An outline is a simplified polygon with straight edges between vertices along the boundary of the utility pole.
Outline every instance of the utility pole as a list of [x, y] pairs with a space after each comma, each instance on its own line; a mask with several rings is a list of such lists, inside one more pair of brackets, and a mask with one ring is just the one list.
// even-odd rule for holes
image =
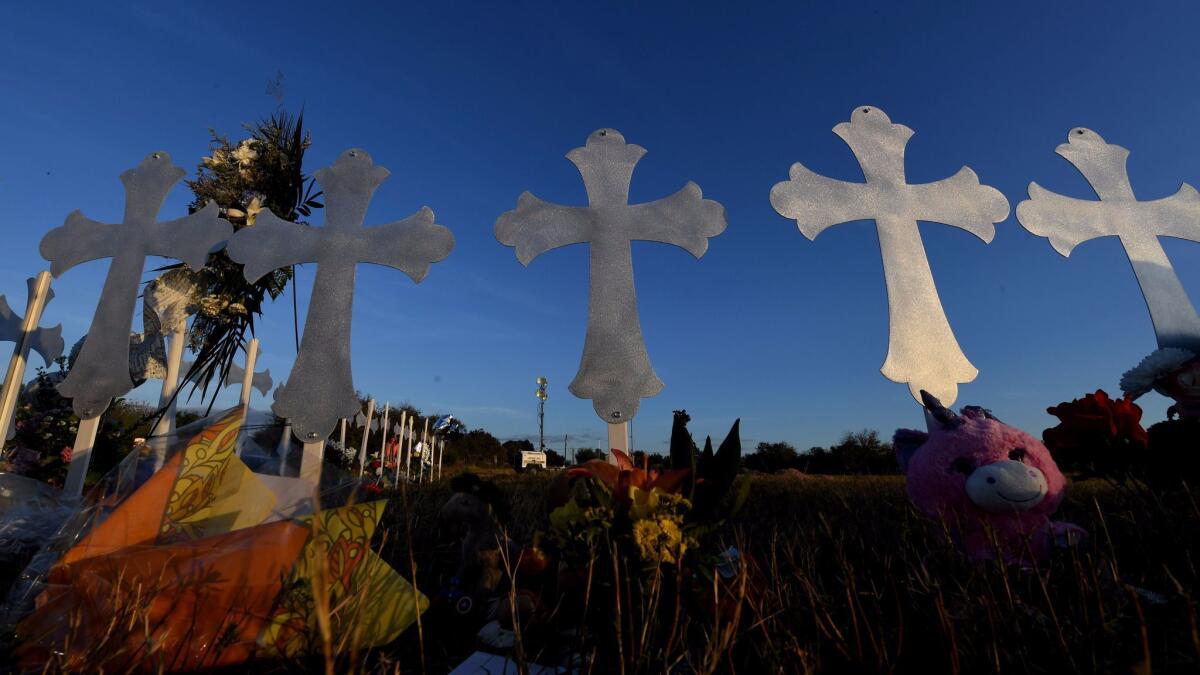
[[538, 410], [539, 434], [539, 452], [545, 452], [544, 435], [544, 409], [545, 403], [548, 397], [546, 390], [548, 380], [543, 376], [539, 376], [536, 380], [538, 387], [535, 395], [539, 399]]

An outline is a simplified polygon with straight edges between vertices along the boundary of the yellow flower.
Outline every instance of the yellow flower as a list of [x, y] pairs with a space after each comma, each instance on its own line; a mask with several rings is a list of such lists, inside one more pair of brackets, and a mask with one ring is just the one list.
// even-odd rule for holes
[[631, 504], [630, 509], [630, 518], [634, 521], [658, 515], [669, 515], [681, 517], [692, 507], [690, 501], [680, 495], [664, 491], [657, 487], [648, 491], [635, 487], [630, 487]]
[[633, 534], [641, 556], [645, 561], [663, 564], [675, 564], [680, 561], [689, 546], [690, 538], [686, 537], [674, 518], [638, 520], [634, 525]]

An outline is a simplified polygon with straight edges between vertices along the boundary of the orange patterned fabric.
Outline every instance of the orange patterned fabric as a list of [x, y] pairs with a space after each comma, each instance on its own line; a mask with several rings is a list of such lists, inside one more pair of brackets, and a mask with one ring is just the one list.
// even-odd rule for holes
[[206, 427], [74, 546], [51, 571], [36, 610], [19, 625], [21, 664], [32, 668], [50, 663], [62, 670], [121, 672], [129, 670], [190, 670], [241, 663], [252, 658], [302, 655], [320, 650], [317, 597], [327, 597], [335, 650], [360, 649], [394, 640], [429, 602], [371, 550], [370, 543], [387, 503], [382, 501], [325, 510], [299, 519], [270, 522], [276, 494], [241, 462], [234, 451], [243, 411], [237, 407]]
[[38, 608], [20, 624], [18, 632], [25, 640], [18, 654], [24, 668], [46, 663], [56, 650], [64, 654], [56, 669], [73, 672], [125, 672], [131, 670], [189, 670], [244, 662], [257, 648], [256, 641], [280, 593], [282, 582], [309, 537], [309, 531], [294, 522], [280, 521], [209, 538], [163, 546], [133, 546], [116, 552], [54, 567]]

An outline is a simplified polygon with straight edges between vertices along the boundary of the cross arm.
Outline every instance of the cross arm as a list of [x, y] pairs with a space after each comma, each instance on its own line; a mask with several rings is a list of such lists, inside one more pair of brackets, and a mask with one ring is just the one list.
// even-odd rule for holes
[[995, 188], [981, 184], [976, 173], [968, 167], [962, 167], [954, 176], [934, 183], [910, 185], [915, 200], [916, 212], [911, 214], [914, 219], [939, 223], [960, 228], [973, 234], [989, 244], [996, 233], [994, 225], [1008, 218], [1009, 206], [1007, 199]]
[[115, 255], [118, 249], [129, 244], [113, 233], [122, 226], [101, 223], [84, 216], [80, 210], [74, 210], [67, 217], [63, 225], [53, 229], [42, 238], [39, 247], [39, 251], [43, 258], [50, 262], [52, 275], [57, 277], [78, 264]]
[[0, 341], [7, 342], [18, 342], [21, 336], [22, 320], [10, 307], [5, 296], [0, 295]]
[[245, 278], [252, 283], [274, 270], [294, 264], [316, 262], [321, 236], [319, 230], [280, 219], [268, 210], [263, 210], [257, 217], [254, 225], [241, 229], [232, 236], [227, 245], [227, 252], [231, 259], [243, 265]]
[[427, 274], [431, 265], [444, 259], [451, 253], [455, 242], [453, 235], [448, 228], [434, 222], [435, 218], [433, 211], [427, 207], [423, 207], [409, 217], [386, 225], [364, 229], [357, 261], [388, 266], [402, 271], [417, 283], [421, 282]]
[[[53, 327], [36, 327], [29, 332], [29, 347], [40, 354], [47, 365], [51, 363], [62, 354], [65, 344], [62, 335], [62, 326], [60, 324]], [[0, 341], [13, 342], [19, 343], [22, 336], [23, 320], [9, 306], [5, 296], [0, 295]]]
[[1191, 185], [1184, 183], [1174, 195], [1158, 200], [1147, 202], [1145, 206], [1160, 209], [1160, 213], [1155, 220], [1157, 235], [1184, 239], [1195, 242], [1200, 242], [1200, 193]]
[[145, 246], [144, 250], [146, 254], [179, 259], [193, 270], [200, 270], [207, 261], [207, 257], [214, 247], [229, 238], [233, 231], [233, 225], [219, 217], [219, 208], [215, 202], [209, 201], [203, 208], [184, 217], [169, 221], [157, 222], [145, 228]]
[[[269, 392], [273, 384], [269, 369], [254, 373], [251, 379], [251, 387], [259, 391], [262, 395], [266, 396]], [[226, 387], [233, 386], [241, 383], [245, 375], [245, 370], [236, 364], [231, 364], [227, 372], [223, 385]]]
[[801, 233], [811, 241], [827, 228], [840, 223], [858, 220], [868, 220], [875, 217], [877, 211], [872, 206], [870, 186], [860, 183], [840, 181], [816, 174], [799, 163], [794, 163], [789, 172], [789, 180], [778, 183], [770, 190], [770, 202], [777, 212], [787, 218], [795, 220]]
[[1042, 187], [1035, 182], [1031, 182], [1028, 189], [1029, 199], [1019, 203], [1016, 210], [1017, 219], [1025, 229], [1036, 235], [1048, 238], [1054, 249], [1066, 258], [1079, 243], [1099, 237], [1118, 234], [1117, 230], [1107, 221], [1105, 211], [1108, 207], [1102, 201], [1078, 199], [1055, 193]]
[[693, 181], [674, 194], [652, 202], [629, 206], [630, 217], [634, 220], [633, 239], [654, 241], [673, 244], [685, 249], [698, 259], [707, 251], [709, 238], [721, 234], [726, 228], [725, 210], [721, 204], [713, 200], [703, 198], [702, 190]]
[[573, 244], [586, 242], [590, 237], [594, 216], [590, 208], [564, 206], [543, 201], [528, 191], [519, 197], [516, 209], [505, 212], [497, 219], [494, 229], [496, 239], [506, 246], [515, 247], [518, 261], [525, 266], [539, 255], [549, 250]]

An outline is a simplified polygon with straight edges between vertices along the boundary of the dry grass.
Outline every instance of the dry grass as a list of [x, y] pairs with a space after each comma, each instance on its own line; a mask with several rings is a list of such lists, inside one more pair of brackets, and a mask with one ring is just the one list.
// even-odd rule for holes
[[[1163, 494], [1091, 481], [1072, 485], [1057, 518], [1084, 526], [1092, 535], [1082, 546], [1057, 552], [1044, 566], [1033, 570], [967, 563], [956, 551], [947, 532], [919, 516], [907, 502], [902, 477], [828, 477], [756, 476], [749, 501], [737, 518], [715, 536], [714, 546], [738, 545], [755, 562], [752, 573], [730, 585], [729, 598], [741, 613], [736, 623], [708, 620], [684, 606], [683, 628], [659, 630], [680, 621], [660, 590], [671, 585], [656, 577], [615, 598], [626, 601], [615, 627], [623, 645], [596, 637], [597, 667], [623, 667], [624, 672], [659, 672], [672, 665], [682, 672], [947, 672], [951, 673], [1196, 672], [1200, 665], [1200, 630], [1197, 625], [1197, 558], [1200, 553], [1200, 508], [1187, 490]], [[443, 586], [456, 558], [455, 542], [434, 526], [436, 510], [447, 495], [446, 488], [435, 484], [409, 494], [419, 581], [425, 591]], [[511, 536], [524, 543], [543, 522], [546, 476], [521, 477], [508, 474], [494, 477], [512, 504]], [[470, 626], [425, 626], [429, 672], [443, 672], [475, 648]], [[400, 536], [384, 557], [398, 561], [407, 545]], [[411, 632], [387, 650], [403, 655], [412, 640]], [[406, 515], [393, 507], [392, 518]], [[599, 561], [612, 566], [603, 551]]]
[[[754, 673], [847, 672], [991, 673], [1196, 672], [1200, 667], [1200, 629], [1197, 625], [1197, 556], [1200, 552], [1200, 508], [1186, 489], [1164, 494], [1091, 482], [1072, 485], [1058, 517], [1089, 529], [1092, 538], [1074, 550], [1060, 551], [1040, 569], [1027, 570], [964, 562], [944, 530], [921, 518], [909, 507], [900, 477], [839, 477], [756, 476], [746, 508], [706, 544], [713, 549], [735, 544], [753, 561], [734, 579], [700, 596], [716, 600], [707, 607], [688, 600], [698, 589], [668, 568], [641, 575], [609, 550], [599, 549], [588, 574], [582, 625], [563, 626], [569, 613], [562, 608], [519, 628], [521, 653], [530, 661], [549, 661], [551, 652], [583, 654], [584, 672], [731, 672]], [[393, 494], [378, 541], [381, 555], [406, 577], [414, 576], [420, 590], [434, 599], [456, 569], [458, 551], [456, 538], [437, 523], [437, 511], [449, 495], [448, 481]], [[452, 612], [438, 610], [436, 606], [395, 642], [369, 653], [255, 666], [260, 672], [446, 672], [475, 649], [476, 622], [456, 621]], [[492, 475], [510, 502], [509, 536], [526, 543], [545, 520], [544, 494], [551, 475]]]

